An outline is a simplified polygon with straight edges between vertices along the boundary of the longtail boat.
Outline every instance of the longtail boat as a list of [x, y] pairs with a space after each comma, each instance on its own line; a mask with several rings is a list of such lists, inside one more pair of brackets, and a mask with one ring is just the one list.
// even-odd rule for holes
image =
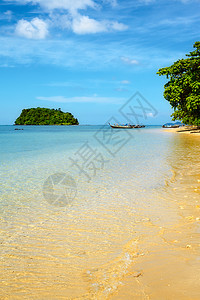
[[126, 129], [139, 128], [143, 128], [146, 126], [144, 125], [134, 125], [128, 124], [122, 125], [124, 124], [120, 125], [122, 124], [117, 124], [111, 125], [109, 122], [109, 124], [111, 128]]

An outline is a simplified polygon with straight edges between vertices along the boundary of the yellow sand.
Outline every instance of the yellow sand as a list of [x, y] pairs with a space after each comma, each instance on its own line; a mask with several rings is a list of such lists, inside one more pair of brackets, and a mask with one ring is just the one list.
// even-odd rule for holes
[[[149, 221], [143, 222], [146, 226], [146, 230], [140, 226], [144, 233], [143, 239], [138, 242], [138, 252], [144, 255], [138, 256], [133, 267], [129, 269], [129, 273], [118, 292], [112, 299], [122, 300], [137, 299], [167, 300], [171, 299], [188, 300], [197, 300], [200, 296], [200, 212], [200, 142], [197, 148], [196, 139], [199, 134], [190, 134], [185, 132], [179, 136], [177, 134], [178, 143], [182, 143], [184, 152], [181, 158], [175, 152], [172, 158], [172, 162], [174, 173], [170, 182], [166, 182], [166, 188], [162, 198], [166, 200], [168, 208], [168, 214], [166, 214], [166, 220], [170, 218], [170, 211], [173, 210], [177, 215], [177, 220], [173, 220], [168, 226], [164, 226], [151, 222], [151, 212], [148, 213]], [[167, 132], [176, 132], [180, 129], [163, 129]]]
[[[184, 133], [185, 134], [191, 134], [196, 136], [200, 136], [200, 130], [197, 131], [199, 132], [192, 133], [190, 132], [192, 131], [196, 131], [191, 128], [193, 127], [185, 126], [185, 127], [175, 128], [163, 128], [163, 131], [168, 132], [178, 132], [180, 134]], [[189, 131], [187, 130], [190, 129], [191, 129], [191, 131]]]

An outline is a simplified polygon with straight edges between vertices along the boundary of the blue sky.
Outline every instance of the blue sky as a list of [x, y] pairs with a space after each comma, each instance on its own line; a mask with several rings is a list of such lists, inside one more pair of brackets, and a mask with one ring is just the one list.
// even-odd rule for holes
[[38, 107], [60, 108], [64, 111], [71, 111], [79, 120], [80, 124], [104, 124], [110, 117], [115, 116], [122, 122], [124, 121], [118, 110], [138, 90], [145, 98], [159, 112], [154, 118], [150, 113], [144, 123], [149, 124], [161, 124], [170, 121], [171, 107], [163, 97], [163, 85], [167, 80], [155, 74], [160, 67], [167, 66], [191, 51], [195, 41], [200, 40], [200, 0], [129, 0], [125, 1], [117, 0], [103, 0], [99, 1], [91, 0], [0, 0], [0, 99], [1, 103], [0, 118], [0, 124], [13, 124], [23, 108]]

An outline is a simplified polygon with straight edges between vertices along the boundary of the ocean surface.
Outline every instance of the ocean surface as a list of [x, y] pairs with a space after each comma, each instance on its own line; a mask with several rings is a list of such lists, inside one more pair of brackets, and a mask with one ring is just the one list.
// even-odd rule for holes
[[[0, 217], [1, 221], [0, 286], [1, 299], [161, 299], [160, 294], [151, 298], [151, 286], [160, 281], [169, 286], [168, 279], [161, 280], [160, 271], [156, 268], [150, 276], [150, 263], [158, 261], [161, 267], [163, 259], [154, 256], [156, 251], [169, 258], [167, 263], [174, 265], [173, 260], [176, 256], [177, 269], [184, 274], [191, 271], [181, 269], [187, 259], [179, 260], [183, 251], [193, 250], [190, 260], [192, 268], [199, 265], [199, 209], [200, 139], [162, 131], [161, 126], [150, 126], [140, 129], [112, 129], [108, 126], [0, 126]], [[195, 277], [196, 291], [194, 286], [185, 284], [183, 295], [176, 294], [173, 289], [168, 293], [181, 299], [197, 299], [197, 288], [200, 280]], [[185, 231], [184, 226], [188, 227], [189, 223], [191, 231], [186, 240], [177, 233]], [[194, 292], [193, 298], [187, 298], [190, 289]], [[184, 283], [184, 279], [189, 281], [180, 277], [180, 282]], [[136, 269], [136, 260], [140, 265]], [[175, 278], [171, 278], [172, 286]], [[162, 274], [165, 268], [163, 264]]]

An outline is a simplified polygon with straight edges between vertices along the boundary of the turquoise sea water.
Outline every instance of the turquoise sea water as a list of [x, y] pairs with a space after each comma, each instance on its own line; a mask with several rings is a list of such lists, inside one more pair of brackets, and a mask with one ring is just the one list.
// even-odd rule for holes
[[38, 126], [17, 126], [23, 130], [15, 130], [15, 126], [0, 126], [0, 144], [1, 190], [2, 205], [6, 204], [15, 206], [20, 201], [27, 205], [34, 205], [38, 200], [41, 207], [46, 205], [44, 197], [41, 194], [45, 182], [49, 176], [60, 173], [70, 175], [75, 180], [78, 191], [77, 197], [82, 198], [82, 193], [85, 193], [88, 188], [97, 188], [99, 183], [107, 185], [109, 181], [107, 177], [112, 177], [113, 182], [132, 180], [135, 185], [136, 190], [140, 188], [155, 188], [164, 182], [163, 178], [169, 175], [169, 166], [167, 165], [165, 153], [169, 150], [168, 137], [160, 132], [158, 127], [148, 127], [144, 129], [136, 130], [116, 130], [111, 129], [107, 126]]
[[[170, 179], [172, 175], [174, 153], [179, 151], [183, 148], [179, 138], [175, 138], [173, 134], [162, 133], [160, 126], [151, 126], [141, 129], [116, 130], [105, 126], [0, 126], [0, 203], [2, 258], [2, 266], [3, 278], [0, 287], [3, 295], [14, 295], [14, 299], [25, 299], [28, 293], [30, 299], [46, 299], [50, 294], [55, 293], [53, 299], [67, 299], [63, 297], [86, 299], [101, 299], [114, 291], [118, 286], [123, 275], [132, 261], [131, 256], [136, 240], [143, 234], [136, 231], [135, 227], [141, 218], [148, 218], [148, 212], [150, 208], [154, 224], [164, 223], [165, 218], [163, 208], [166, 203], [161, 201], [159, 197], [160, 190], [164, 189], [166, 181]], [[166, 222], [173, 219], [173, 213]], [[24, 128], [16, 131], [15, 128]]]

